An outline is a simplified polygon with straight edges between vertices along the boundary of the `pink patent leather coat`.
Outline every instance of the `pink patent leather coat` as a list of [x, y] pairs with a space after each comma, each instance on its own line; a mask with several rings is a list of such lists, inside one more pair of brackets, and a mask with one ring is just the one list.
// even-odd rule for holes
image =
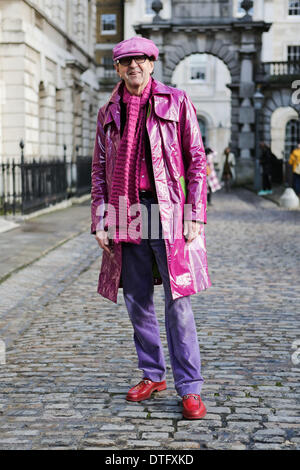
[[[208, 272], [204, 225], [201, 224], [200, 235], [187, 246], [183, 233], [183, 217], [187, 220], [197, 220], [206, 223], [206, 159], [195, 109], [184, 91], [164, 85], [153, 79], [152, 94], [149, 104], [146, 125], [151, 149], [153, 170], [167, 256], [170, 281], [173, 298], [194, 294], [209, 287], [211, 284]], [[91, 233], [103, 228], [104, 203], [108, 202], [110, 193], [115, 161], [120, 140], [120, 97], [119, 90], [121, 83], [119, 82], [113, 91], [108, 103], [99, 110], [92, 168], [92, 197], [91, 212], [92, 218]], [[98, 287], [98, 293], [117, 304], [118, 289], [121, 285], [122, 244], [114, 245], [112, 256], [103, 251]], [[176, 236], [170, 236], [170, 227], [174, 226], [174, 216], [176, 216]], [[154, 275], [154, 284], [162, 283], [158, 275]]]

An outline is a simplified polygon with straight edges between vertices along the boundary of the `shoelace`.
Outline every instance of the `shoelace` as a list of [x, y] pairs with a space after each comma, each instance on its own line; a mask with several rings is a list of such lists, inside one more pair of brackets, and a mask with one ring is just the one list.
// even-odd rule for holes
[[187, 394], [183, 396], [183, 400], [185, 400], [192, 397], [196, 400], [199, 400], [199, 396], [194, 394]]

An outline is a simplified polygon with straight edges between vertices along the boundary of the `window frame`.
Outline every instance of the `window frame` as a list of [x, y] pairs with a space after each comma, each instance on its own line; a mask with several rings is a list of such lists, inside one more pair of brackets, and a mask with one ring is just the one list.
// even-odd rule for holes
[[[292, 17], [291, 18], [295, 17], [300, 16], [300, 1], [298, 0], [288, 0], [288, 17]], [[294, 10], [298, 12], [296, 13], [290, 13], [291, 10]], [[291, 4], [294, 3], [297, 5], [294, 7], [292, 7]]]
[[[103, 35], [116, 35], [117, 33], [117, 14], [115, 13], [104, 13], [100, 14], [100, 34]], [[103, 29], [104, 24], [103, 21], [103, 17], [107, 16], [115, 17], [115, 29], [109, 30], [107, 30]]]
[[[287, 61], [289, 62], [293, 62], [300, 61], [300, 44], [288, 44], [287, 47]], [[292, 51], [288, 49], [292, 49], [293, 48], [296, 50]], [[294, 56], [294, 58], [290, 59], [290, 56]]]
[[[193, 58], [192, 60], [193, 54], [190, 58], [189, 65], [189, 84], [199, 84], [207, 82], [207, 69], [208, 63], [206, 54], [199, 54], [200, 56], [204, 56], [204, 60], [203, 61], [199, 60], [198, 64], [196, 59], [193, 64]], [[200, 73], [204, 73], [204, 78], [192, 78], [192, 69], [196, 69], [198, 68], [200, 69]], [[194, 54], [194, 56], [196, 55], [198, 54]]]
[[295, 118], [292, 118], [287, 121], [285, 128], [284, 147], [285, 156], [287, 160], [288, 159], [293, 149], [296, 148], [299, 142], [300, 136], [300, 124], [299, 120]]

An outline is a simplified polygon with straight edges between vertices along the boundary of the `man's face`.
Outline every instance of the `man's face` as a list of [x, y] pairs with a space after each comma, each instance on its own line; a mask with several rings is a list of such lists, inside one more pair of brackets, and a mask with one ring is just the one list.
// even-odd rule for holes
[[144, 63], [137, 64], [135, 60], [131, 60], [130, 65], [123, 65], [119, 63], [115, 65], [116, 70], [121, 79], [125, 80], [126, 87], [130, 90], [138, 89], [139, 90], [143, 90], [147, 84], [149, 80], [151, 74], [154, 68], [154, 63], [147, 57]]

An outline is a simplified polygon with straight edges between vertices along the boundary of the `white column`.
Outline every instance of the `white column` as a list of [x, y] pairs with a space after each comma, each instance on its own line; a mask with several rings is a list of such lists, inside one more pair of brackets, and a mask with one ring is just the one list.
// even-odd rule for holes
[[65, 72], [65, 78], [66, 87], [64, 91], [65, 104], [64, 107], [64, 143], [67, 147], [67, 162], [72, 160], [74, 141], [73, 129], [74, 119], [74, 91], [73, 93], [74, 85], [74, 80], [72, 76], [72, 70], [68, 67]]
[[253, 20], [257, 21], [262, 20], [264, 20], [264, 5], [265, 1], [263, 0], [255, 0], [253, 8]]

